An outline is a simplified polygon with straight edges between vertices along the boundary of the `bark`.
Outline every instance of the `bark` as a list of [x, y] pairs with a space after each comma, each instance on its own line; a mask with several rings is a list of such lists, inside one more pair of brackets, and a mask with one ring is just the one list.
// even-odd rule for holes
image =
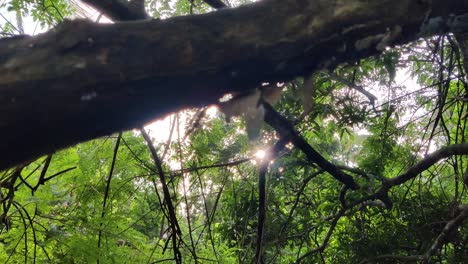
[[[468, 13], [468, 0], [373, 0], [335, 0], [267, 0], [233, 9], [228, 8], [202, 15], [180, 17], [164, 20], [149, 20], [111, 24], [95, 24], [85, 20], [66, 21], [47, 33], [33, 37], [19, 37], [0, 40], [0, 128], [2, 141], [0, 145], [0, 169], [4, 169], [71, 145], [115, 132], [134, 128], [175, 111], [190, 107], [198, 107], [214, 103], [225, 93], [249, 91], [263, 82], [287, 81], [315, 70], [380, 53], [386, 45], [403, 44], [417, 39], [422, 23], [429, 18]], [[440, 33], [439, 30], [424, 31], [425, 35]]]

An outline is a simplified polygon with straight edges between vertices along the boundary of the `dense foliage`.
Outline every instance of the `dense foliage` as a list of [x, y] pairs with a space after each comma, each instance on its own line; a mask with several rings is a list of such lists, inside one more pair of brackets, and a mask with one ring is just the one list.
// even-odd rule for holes
[[[281, 99], [274, 105], [275, 110], [293, 124], [300, 137], [341, 171], [351, 175], [361, 188], [352, 191], [325, 171], [300, 148], [289, 142], [283, 142], [274, 129], [264, 124], [259, 139], [248, 140], [244, 119], [236, 117], [227, 122], [223, 113], [213, 107], [186, 110], [166, 118], [163, 125], [149, 125], [146, 131], [130, 131], [81, 144], [0, 173], [0, 263], [90, 263], [173, 263], [250, 263], [260, 254], [264, 263], [390, 263], [432, 261], [440, 263], [468, 263], [468, 240], [467, 211], [468, 159], [450, 151], [412, 177], [387, 189], [391, 204], [379, 195], [386, 181], [402, 175], [438, 149], [466, 142], [468, 87], [463, 69], [463, 55], [453, 35], [441, 35], [385, 51], [382, 55], [339, 66], [331, 72], [320, 72], [311, 76], [312, 92], [301, 77], [290, 83], [274, 84], [282, 89]], [[2, 34], [6, 36], [32, 32], [36, 25], [45, 29], [56, 24], [65, 17], [80, 17], [92, 13], [76, 1], [54, 0], [10, 0], [0, 4]], [[202, 1], [151, 1], [146, 1], [147, 11], [154, 17], [170, 17], [211, 11], [210, 7]], [[262, 195], [262, 177], [266, 177], [266, 197]], [[264, 228], [262, 239], [258, 239], [260, 226]], [[265, 158], [258, 155], [260, 149], [266, 152]], [[260, 217], [263, 202], [266, 215]]]

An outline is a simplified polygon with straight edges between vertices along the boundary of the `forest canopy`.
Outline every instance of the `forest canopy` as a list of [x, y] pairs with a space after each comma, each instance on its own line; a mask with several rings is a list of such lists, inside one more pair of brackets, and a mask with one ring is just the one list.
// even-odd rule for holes
[[465, 139], [468, 114], [468, 0], [350, 0], [346, 1], [304, 0], [7, 0], [0, 3], [0, 262], [5, 263], [331, 263], [468, 263], [468, 145]]

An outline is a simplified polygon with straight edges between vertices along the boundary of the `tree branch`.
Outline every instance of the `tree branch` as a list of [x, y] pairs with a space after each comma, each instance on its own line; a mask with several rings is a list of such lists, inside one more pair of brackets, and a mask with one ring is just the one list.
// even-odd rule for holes
[[[406, 43], [417, 39], [428, 10], [432, 9], [431, 18], [468, 13], [468, 1], [450, 0], [417, 1], [411, 0], [340, 1], [333, 4], [325, 0], [308, 1], [296, 0], [266, 0], [236, 8], [225, 8], [208, 14], [180, 17], [163, 20], [150, 20], [110, 24], [95, 24], [89, 21], [65, 21], [53, 30], [38, 36], [0, 39], [0, 128], [2, 139], [0, 146], [0, 170], [84, 141], [141, 126], [154, 119], [185, 108], [205, 106], [214, 103], [226, 93], [250, 91], [264, 82], [287, 81], [321, 68], [381, 53], [381, 46]], [[391, 28], [399, 28], [399, 34], [389, 39], [386, 35]], [[126, 18], [118, 12], [113, 18]], [[111, 0], [98, 1], [105, 4]]]
[[290, 141], [299, 149], [305, 154], [310, 161], [317, 164], [321, 168], [329, 173], [336, 179], [352, 189], [357, 189], [359, 187], [351, 176], [338, 169], [335, 165], [331, 163], [327, 160], [319, 153], [314, 149], [297, 133], [291, 123], [274, 110], [269, 104], [265, 103], [263, 105], [265, 109], [265, 122], [275, 129], [282, 139], [286, 142]]
[[144, 0], [134, 0], [130, 1], [122, 0], [80, 0], [89, 5], [109, 18], [114, 21], [132, 21], [137, 20], [148, 19], [149, 17], [144, 8]]
[[441, 248], [444, 243], [446, 243], [446, 238], [460, 226], [468, 217], [468, 205], [463, 205], [461, 206], [460, 207], [460, 212], [457, 217], [456, 217], [448, 222], [447, 223], [433, 244], [424, 256], [424, 261], [428, 263], [429, 259]]
[[468, 155], [468, 143], [463, 143], [461, 144], [457, 144], [445, 146], [434, 152], [426, 156], [426, 157], [410, 168], [403, 174], [391, 179], [385, 181], [384, 185], [389, 186], [394, 186], [399, 185], [407, 181], [412, 179], [439, 161], [445, 158], [455, 155]]
[[323, 71], [323, 73], [327, 74], [330, 78], [342, 83], [343, 84], [347, 85], [349, 88], [353, 89], [362, 94], [368, 98], [371, 105], [375, 105], [374, 104], [377, 99], [376, 96], [371, 93], [363, 88], [361, 85], [357, 85], [336, 74], [331, 72]]
[[201, 0], [210, 6], [216, 9], [219, 9], [228, 7], [225, 3], [220, 0]]
[[[98, 248], [102, 247], [101, 246], [101, 242], [103, 225], [103, 220], [105, 215], [107, 202], [110, 192], [110, 188], [111, 182], [113, 175], [114, 170], [121, 139], [122, 137], [122, 133], [121, 131], [118, 135], [116, 143], [114, 148], [112, 160], [110, 169], [109, 170], [109, 174], [106, 181], [106, 185], [102, 206], [101, 217], [100, 228], [99, 226], [98, 237]], [[97, 262], [99, 264], [99, 259], [98, 257]], [[50, 156], [49, 155], [48, 159], [52, 157]]]
[[142, 135], [146, 142], [151, 154], [158, 172], [162, 187], [163, 191], [164, 199], [164, 203], [166, 206], [169, 218], [168, 219], [172, 232], [172, 244], [176, 263], [182, 263], [182, 256], [176, 239], [181, 237], [181, 230], [177, 219], [174, 205], [173, 205], [169, 189], [162, 166], [162, 162], [159, 158], [156, 150], [148, 134], [144, 128], [140, 129]]
[[468, 155], [468, 143], [463, 143], [461, 144], [457, 144], [446, 146], [428, 155], [423, 159], [413, 166], [408, 169], [405, 173], [398, 176], [394, 178], [388, 179], [384, 179], [382, 186], [376, 193], [370, 196], [370, 197], [379, 199], [385, 204], [387, 208], [392, 208], [392, 202], [388, 195], [388, 191], [393, 187], [404, 183], [414, 178], [427, 169], [439, 161], [445, 158], [455, 155]]
[[296, 263], [299, 263], [309, 256], [315, 253], [319, 252], [323, 252], [327, 246], [330, 239], [338, 222], [345, 213], [347, 209], [346, 208], [342, 208], [335, 217], [331, 223], [329, 229], [323, 242], [322, 245], [316, 248], [309, 251], [301, 256], [297, 259]]

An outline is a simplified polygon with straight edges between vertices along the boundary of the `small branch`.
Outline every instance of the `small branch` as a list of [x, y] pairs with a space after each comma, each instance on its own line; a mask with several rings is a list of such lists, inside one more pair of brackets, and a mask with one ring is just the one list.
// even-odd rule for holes
[[8, 222], [7, 217], [8, 212], [13, 202], [13, 200], [15, 193], [15, 183], [18, 178], [21, 178], [21, 173], [23, 169], [23, 167], [17, 167], [13, 172], [10, 178], [10, 182], [4, 186], [1, 187], [8, 188], [8, 192], [6, 196], [5, 197], [1, 197], [0, 203], [2, 203], [3, 211], [3, 212], [0, 216], [0, 223], [4, 225], [5, 225], [7, 230], [9, 229], [10, 225]]
[[80, 0], [84, 3], [89, 5], [109, 18], [114, 21], [130, 21], [147, 19], [149, 18], [148, 14], [144, 11], [144, 5], [141, 9], [141, 3], [145, 1], [138, 0], [134, 0], [129, 2], [124, 0]]
[[292, 218], [294, 212], [299, 202], [299, 199], [308, 183], [317, 176], [323, 173], [324, 171], [322, 170], [320, 170], [316, 172], [304, 179], [302, 184], [296, 194], [295, 200], [293, 205], [291, 208], [287, 218], [283, 224], [282, 225], [279, 234], [279, 236], [283, 233], [289, 223]]
[[[32, 196], [36, 192], [40, 185], [43, 185], [48, 181], [60, 175], [69, 171], [77, 168], [76, 166], [65, 169], [52, 175], [48, 177], [46, 177], [47, 172], [52, 158], [52, 154], [49, 154], [46, 159], [45, 162], [44, 166], [42, 170], [39, 178], [38, 181], [34, 187], [31, 186]], [[25, 180], [24, 183], [28, 185], [29, 188], [29, 185]]]
[[459, 227], [468, 217], [468, 205], [464, 205], [460, 206], [460, 210], [461, 210], [457, 217], [448, 222], [447, 223], [431, 247], [426, 253], [424, 256], [424, 263], [429, 263], [430, 258], [447, 242], [447, 237]]
[[333, 220], [331, 224], [327, 234], [321, 246], [309, 251], [297, 259], [296, 263], [300, 263], [302, 261], [307, 257], [315, 253], [319, 252], [323, 252], [327, 246], [333, 232], [339, 220], [345, 213], [347, 209], [343, 208], [342, 208]]
[[[185, 209], [188, 228], [189, 236], [192, 248], [191, 252], [194, 259], [195, 263], [198, 263], [198, 258], [193, 237], [193, 230], [191, 220], [190, 208], [191, 206], [187, 197], [186, 179], [184, 173], [181, 174], [182, 177], [183, 197], [183, 198], [185, 205]], [[177, 124], [177, 150], [179, 158], [180, 166], [182, 169], [184, 166], [184, 162], [181, 145], [182, 145], [180, 129], [180, 119], [179, 114], [177, 114], [175, 120]]]
[[209, 108], [205, 107], [201, 109], [198, 109], [195, 115], [190, 122], [190, 126], [183, 138], [183, 140], [184, 142], [186, 138], [198, 128], [200, 127], [201, 120], [205, 117], [207, 109]]
[[[44, 166], [41, 172], [37, 185], [39, 185], [42, 181], [42, 185], [44, 180], [45, 179], [46, 175], [48, 169], [52, 158], [52, 154], [49, 154], [46, 159], [44, 165]], [[34, 194], [34, 191], [33, 192]]]
[[379, 199], [390, 209], [392, 206], [392, 202], [388, 195], [388, 191], [393, 187], [404, 183], [414, 178], [421, 173], [439, 161], [445, 158], [455, 155], [468, 155], [468, 143], [463, 143], [461, 144], [456, 144], [444, 147], [428, 155], [423, 159], [413, 166], [408, 169], [405, 173], [398, 176], [394, 178], [389, 179], [385, 179], [381, 188], [374, 194], [368, 198], [375, 198]]
[[365, 171], [364, 171], [360, 169], [344, 165], [337, 165], [335, 166], [341, 170], [344, 170], [361, 176], [367, 179], [369, 179], [370, 178]]
[[385, 183], [386, 186], [391, 187], [402, 184], [407, 181], [412, 179], [439, 161], [445, 158], [455, 155], [468, 155], [468, 143], [463, 143], [461, 144], [457, 144], [446, 146], [428, 155], [423, 159], [413, 166], [407, 170], [407, 172], [394, 178], [387, 180]]
[[162, 166], [162, 162], [159, 158], [156, 150], [148, 134], [144, 128], [140, 129], [142, 135], [145, 140], [150, 151], [159, 175], [163, 191], [164, 200], [169, 216], [168, 220], [171, 227], [172, 232], [171, 237], [172, 235], [172, 241], [174, 256], [176, 263], [182, 263], [182, 258], [177, 241], [177, 237], [181, 237], [181, 233], [180, 229], [171, 197], [168, 185], [167, 184], [164, 172]]
[[364, 89], [361, 85], [357, 85], [340, 76], [339, 77], [336, 73], [321, 71], [326, 74], [330, 77], [330, 78], [334, 80], [342, 83], [346, 85], [350, 88], [353, 89], [367, 97], [369, 100], [371, 105], [375, 105], [374, 104], [377, 99], [377, 97], [368, 91]]
[[[114, 150], [113, 156], [110, 169], [109, 172], [106, 183], [106, 187], [102, 206], [101, 219], [100, 227], [98, 233], [98, 248], [100, 248], [101, 244], [102, 231], [103, 221], [105, 214], [107, 202], [109, 195], [110, 190], [110, 186], [115, 166], [115, 164], [120, 143], [122, 137], [122, 133], [121, 131], [118, 135]], [[97, 263], [99, 263], [99, 258], [98, 256]]]
[[314, 149], [296, 132], [294, 128], [289, 121], [274, 110], [272, 106], [265, 102], [264, 101], [263, 105], [265, 109], [265, 122], [275, 129], [278, 134], [287, 142], [290, 141], [305, 154], [310, 161], [317, 164], [320, 167], [332, 175], [336, 179], [344, 184], [350, 188], [354, 190], [360, 188], [351, 176], [338, 169], [335, 165], [331, 163], [327, 160]]
[[[75, 169], [78, 167], [75, 166], [73, 167], [71, 167], [63, 170], [52, 175], [48, 177], [44, 178], [43, 182], [40, 182], [41, 185], [42, 183], [42, 185], [49, 180], [50, 180], [62, 174]], [[37, 189], [37, 186], [34, 188]]]

